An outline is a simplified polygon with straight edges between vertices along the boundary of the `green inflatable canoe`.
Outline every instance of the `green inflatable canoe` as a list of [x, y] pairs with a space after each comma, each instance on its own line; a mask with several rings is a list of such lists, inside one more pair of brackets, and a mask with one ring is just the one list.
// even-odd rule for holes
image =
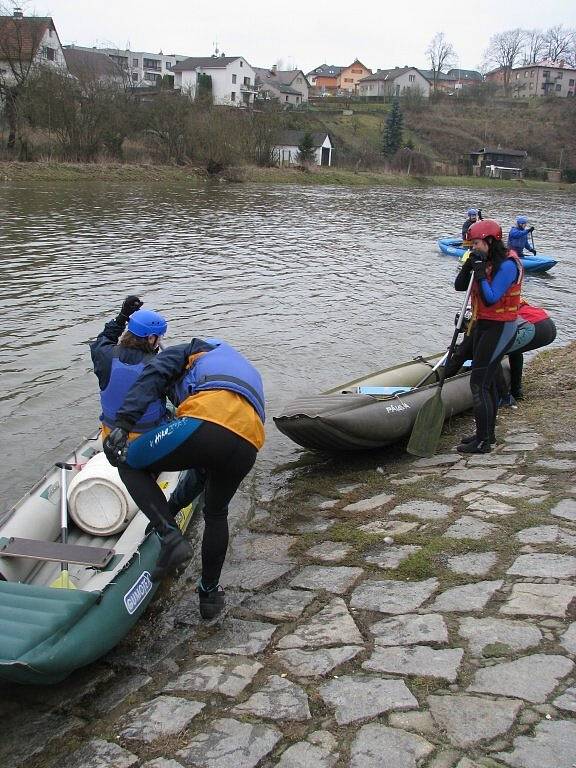
[[[68, 544], [60, 545], [60, 470], [54, 468], [0, 521], [0, 677], [20, 683], [49, 684], [60, 682], [76, 669], [95, 661], [114, 647], [145, 612], [157, 588], [150, 575], [160, 549], [158, 535], [147, 531], [148, 520], [138, 510], [123, 531], [103, 537], [87, 533], [70, 520]], [[67, 475], [72, 480], [90, 458], [101, 452], [101, 441], [96, 437], [85, 441], [66, 461], [74, 467]], [[157, 480], [167, 495], [178, 482], [179, 473], [164, 473]], [[179, 525], [185, 531], [198, 504], [199, 499], [180, 513]], [[61, 561], [65, 557], [68, 564], [70, 588], [60, 588]]]

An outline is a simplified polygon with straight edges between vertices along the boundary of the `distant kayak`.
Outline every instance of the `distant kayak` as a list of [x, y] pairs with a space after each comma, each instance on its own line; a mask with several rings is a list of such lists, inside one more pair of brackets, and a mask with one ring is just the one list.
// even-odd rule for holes
[[[534, 256], [524, 256], [520, 258], [526, 272], [544, 272], [552, 268], [557, 264], [557, 260], [551, 258], [543, 255], [538, 255]], [[438, 240], [437, 243], [439, 249], [443, 254], [459, 258], [463, 256], [466, 250], [462, 245], [462, 239], [446, 237]]]

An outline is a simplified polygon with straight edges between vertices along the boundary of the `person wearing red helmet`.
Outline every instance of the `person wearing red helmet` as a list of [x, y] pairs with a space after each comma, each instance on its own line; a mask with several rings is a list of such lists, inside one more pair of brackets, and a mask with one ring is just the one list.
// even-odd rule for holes
[[473, 339], [473, 357], [470, 383], [473, 397], [473, 405], [476, 428], [475, 434], [462, 439], [456, 449], [461, 453], [487, 453], [491, 451], [491, 444], [495, 442], [495, 425], [498, 402], [496, 382], [502, 358], [512, 346], [516, 333], [523, 275], [522, 264], [514, 251], [507, 250], [503, 244], [501, 227], [495, 220], [485, 219], [475, 223], [468, 229], [468, 239], [472, 241], [472, 251], [455, 280], [455, 290], [466, 291], [472, 275], [474, 280], [472, 292], [472, 317], [470, 323]]

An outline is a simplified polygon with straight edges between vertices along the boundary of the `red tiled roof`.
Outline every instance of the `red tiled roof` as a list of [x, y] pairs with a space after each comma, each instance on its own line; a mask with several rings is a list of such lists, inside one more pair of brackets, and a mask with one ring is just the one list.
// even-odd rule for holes
[[39, 46], [47, 30], [55, 28], [51, 17], [25, 17], [21, 18], [10, 16], [0, 16], [0, 60], [10, 60], [31, 61], [35, 57]]

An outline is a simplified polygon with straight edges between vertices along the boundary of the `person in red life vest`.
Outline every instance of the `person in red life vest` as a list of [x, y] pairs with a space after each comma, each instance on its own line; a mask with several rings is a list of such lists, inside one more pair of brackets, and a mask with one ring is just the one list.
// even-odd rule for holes
[[[517, 331], [512, 345], [507, 354], [510, 367], [510, 384], [508, 384], [503, 373], [497, 377], [497, 387], [499, 398], [499, 405], [515, 406], [517, 400], [523, 400], [522, 382], [523, 360], [523, 353], [544, 347], [552, 343], [556, 337], [556, 326], [547, 311], [530, 304], [521, 296], [518, 314]], [[471, 361], [473, 356], [473, 339], [471, 334], [466, 333], [463, 340], [456, 348], [451, 358], [445, 374], [446, 378], [450, 378], [458, 373], [466, 361]], [[466, 319], [463, 330], [468, 331]]]
[[516, 253], [505, 248], [502, 242], [502, 228], [495, 220], [487, 219], [473, 224], [468, 231], [468, 237], [472, 242], [472, 252], [455, 279], [456, 291], [466, 291], [472, 275], [474, 280], [471, 298], [472, 302], [472, 316], [471, 321], [473, 345], [472, 366], [470, 382], [476, 428], [475, 434], [463, 438], [457, 448], [460, 453], [489, 453], [495, 438], [495, 425], [498, 402], [496, 382], [501, 360], [511, 347], [516, 333], [523, 275], [522, 265]]
[[[117, 466], [122, 479], [138, 506], [151, 522], [161, 541], [161, 550], [151, 578], [159, 580], [190, 560], [194, 551], [170, 520], [166, 499], [154, 478], [160, 471], [175, 471], [193, 468], [203, 470], [207, 475], [203, 513], [205, 524], [202, 543], [202, 570], [198, 590], [201, 617], [208, 619], [215, 618], [224, 607], [224, 591], [218, 584], [228, 545], [228, 506], [241, 482], [251, 469], [264, 442], [264, 392], [261, 376], [254, 366], [234, 348], [221, 340], [193, 338], [191, 342], [167, 348], [148, 363], [138, 380], [130, 389], [116, 416], [117, 426], [104, 442], [104, 450], [111, 464]], [[129, 442], [128, 434], [150, 403], [169, 391], [177, 404], [176, 419]]]
[[557, 331], [554, 322], [546, 310], [530, 304], [521, 296], [518, 318], [518, 328], [513, 344], [508, 353], [510, 368], [510, 390], [501, 395], [501, 404], [512, 405], [523, 399], [522, 379], [523, 365], [523, 353], [549, 345], [555, 340]]

